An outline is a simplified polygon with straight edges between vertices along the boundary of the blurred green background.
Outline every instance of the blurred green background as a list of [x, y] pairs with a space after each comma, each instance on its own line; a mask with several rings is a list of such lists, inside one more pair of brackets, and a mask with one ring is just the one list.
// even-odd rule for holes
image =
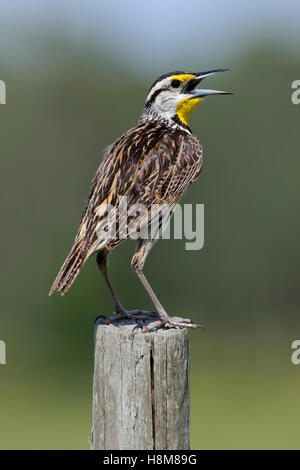
[[[300, 193], [299, 127], [300, 107], [291, 103], [291, 82], [300, 78], [299, 54], [294, 45], [293, 27], [300, 10], [296, 2], [278, 2], [271, 11], [267, 2], [245, 2], [244, 10], [234, 1], [205, 3], [192, 1], [189, 9], [176, 0], [164, 2], [162, 8], [156, 0], [150, 4], [114, 2], [114, 12], [106, 1], [97, 9], [94, 1], [78, 2], [73, 12], [55, 2], [26, 2], [26, 8], [12, 10], [17, 1], [3, 3], [0, 52], [0, 78], [7, 84], [7, 105], [0, 105], [2, 246], [0, 272], [1, 283], [0, 338], [7, 344], [7, 365], [0, 365], [0, 447], [4, 449], [86, 449], [91, 426], [93, 351], [93, 322], [96, 316], [113, 312], [110, 297], [91, 258], [64, 299], [57, 295], [48, 298], [49, 288], [73, 241], [90, 183], [102, 157], [102, 150], [124, 131], [135, 125], [152, 81], [160, 74], [177, 69], [204, 70], [226, 66], [231, 72], [208, 80], [204, 86], [234, 91], [234, 97], [210, 97], [192, 114], [191, 127], [203, 144], [205, 163], [201, 177], [186, 194], [183, 203], [205, 203], [205, 247], [200, 251], [184, 251], [184, 241], [162, 241], [156, 245], [147, 261], [145, 271], [158, 295], [170, 314], [187, 316], [206, 326], [207, 332], [191, 332], [192, 449], [300, 448], [299, 435], [300, 408], [299, 403], [300, 368], [291, 364], [291, 342], [300, 337], [299, 296], [300, 234], [299, 215]], [[123, 304], [129, 308], [152, 308], [149, 299], [129, 266], [135, 242], [129, 241], [113, 252], [110, 261], [111, 275]]]

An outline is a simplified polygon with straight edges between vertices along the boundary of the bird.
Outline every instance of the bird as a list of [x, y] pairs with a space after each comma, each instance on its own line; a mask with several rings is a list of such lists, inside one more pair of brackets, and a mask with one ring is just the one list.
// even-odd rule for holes
[[[155, 80], [149, 91], [137, 125], [126, 132], [105, 150], [102, 161], [92, 181], [77, 234], [70, 252], [62, 266], [50, 290], [49, 296], [57, 291], [63, 295], [68, 291], [87, 259], [94, 255], [99, 269], [107, 285], [114, 304], [114, 314], [108, 317], [106, 323], [125, 318], [143, 321], [142, 331], [147, 332], [163, 327], [194, 328], [198, 326], [188, 319], [176, 319], [169, 316], [157, 297], [143, 271], [145, 260], [151, 249], [169, 222], [176, 205], [188, 188], [200, 175], [203, 164], [203, 151], [199, 140], [193, 134], [189, 124], [190, 113], [208, 96], [230, 94], [230, 92], [196, 88], [203, 79], [217, 73], [224, 72], [229, 69], [221, 68], [205, 72], [195, 73], [187, 71], [176, 71], [164, 74]], [[131, 265], [150, 297], [157, 311], [151, 312], [140, 310], [127, 311], [119, 300], [109, 278], [107, 264], [109, 253], [132, 235], [137, 237], [137, 246], [131, 261]], [[147, 231], [149, 227], [155, 220], [154, 230]], [[144, 208], [144, 210], [135, 210], [136, 206]], [[146, 230], [147, 235], [142, 237], [141, 233]], [[122, 209], [126, 201], [126, 210]]]

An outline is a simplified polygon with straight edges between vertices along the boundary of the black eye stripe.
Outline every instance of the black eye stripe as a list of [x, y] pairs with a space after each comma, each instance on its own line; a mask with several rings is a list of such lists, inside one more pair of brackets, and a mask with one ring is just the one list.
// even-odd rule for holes
[[151, 105], [155, 100], [158, 95], [163, 91], [167, 89], [166, 88], [163, 88], [156, 90], [153, 94], [151, 98], [147, 102], [145, 106], [147, 107], [151, 106]]
[[[149, 100], [146, 102], [145, 107], [149, 107], [155, 100], [159, 94], [163, 91], [169, 90], [167, 86], [164, 87], [155, 91]], [[178, 89], [182, 82], [179, 80], [175, 79], [171, 81], [171, 86]]]

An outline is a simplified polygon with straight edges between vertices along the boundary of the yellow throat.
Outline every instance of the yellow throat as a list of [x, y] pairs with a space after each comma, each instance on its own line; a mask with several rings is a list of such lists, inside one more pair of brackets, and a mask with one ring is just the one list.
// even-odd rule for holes
[[188, 125], [188, 120], [190, 115], [198, 105], [202, 102], [204, 98], [186, 98], [179, 102], [176, 109], [177, 115], [181, 122], [183, 122], [187, 127]]

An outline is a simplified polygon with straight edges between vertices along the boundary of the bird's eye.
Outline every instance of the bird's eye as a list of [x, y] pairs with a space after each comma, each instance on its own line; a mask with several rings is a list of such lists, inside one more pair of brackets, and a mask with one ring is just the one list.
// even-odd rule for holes
[[176, 80], [172, 80], [171, 82], [171, 86], [174, 88], [178, 88], [179, 87], [181, 83], [180, 80], [174, 79]]

